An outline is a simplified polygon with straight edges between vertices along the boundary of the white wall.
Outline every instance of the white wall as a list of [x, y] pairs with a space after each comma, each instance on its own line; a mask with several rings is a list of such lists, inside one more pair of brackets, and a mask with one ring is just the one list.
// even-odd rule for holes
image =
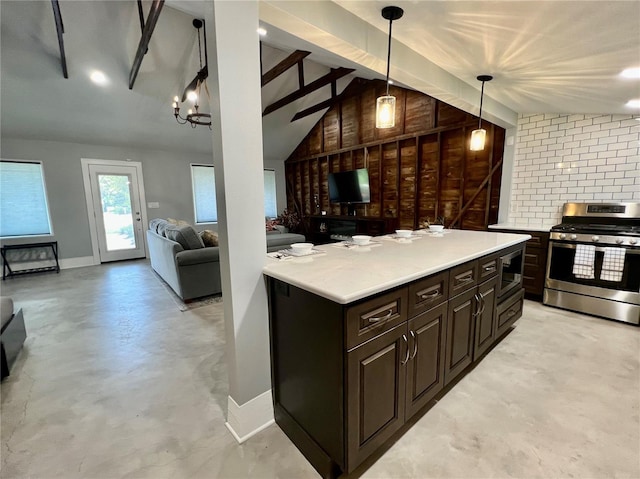
[[[145, 190], [147, 202], [158, 202], [160, 207], [156, 209], [147, 209], [147, 218], [176, 218], [195, 224], [190, 169], [190, 163], [212, 164], [211, 154], [200, 154], [181, 151], [165, 151], [137, 148], [4, 138], [1, 143], [0, 156], [5, 159], [42, 161], [52, 224], [54, 234], [50, 237], [38, 238], [43, 241], [57, 240], [61, 259], [92, 257], [90, 233], [84, 193], [81, 165], [81, 158], [140, 161], [142, 165]], [[286, 207], [284, 162], [265, 162], [265, 168], [274, 169], [276, 173], [278, 213]], [[2, 244], [24, 243], [25, 239], [3, 239]], [[208, 229], [217, 230], [217, 225], [198, 225], [197, 230]]]
[[640, 201], [640, 122], [627, 115], [541, 114], [519, 116], [508, 222], [525, 226], [550, 226], [560, 222], [562, 206], [567, 202], [610, 202]]

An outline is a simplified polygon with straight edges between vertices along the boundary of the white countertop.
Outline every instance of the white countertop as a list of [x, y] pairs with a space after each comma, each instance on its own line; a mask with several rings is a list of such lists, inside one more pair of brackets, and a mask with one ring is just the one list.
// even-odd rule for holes
[[510, 223], [499, 223], [497, 224], [489, 225], [488, 228], [491, 229], [512, 230], [521, 231], [548, 232], [549, 232], [552, 226], [558, 223], [544, 225], [544, 224], [537, 226], [526, 225]]
[[460, 230], [446, 230], [446, 234], [437, 236], [426, 235], [405, 243], [379, 237], [373, 238], [379, 245], [368, 247], [337, 247], [331, 244], [316, 246], [323, 254], [281, 260], [268, 258], [263, 270], [264, 274], [283, 281], [341, 304], [346, 304], [449, 268], [468, 261], [528, 240], [531, 235]]

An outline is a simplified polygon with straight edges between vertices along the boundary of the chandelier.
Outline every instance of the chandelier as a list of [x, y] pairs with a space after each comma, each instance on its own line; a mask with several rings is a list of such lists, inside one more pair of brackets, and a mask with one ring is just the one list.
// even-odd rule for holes
[[[185, 88], [182, 99], [182, 103], [187, 99], [193, 103], [192, 108], [189, 108], [185, 117], [181, 116], [180, 111], [180, 98], [176, 95], [172, 104], [174, 117], [179, 124], [188, 124], [193, 128], [199, 125], [208, 126], [211, 130], [211, 114], [200, 112], [200, 103], [201, 93], [203, 89], [209, 99], [209, 93], [206, 81], [208, 74], [208, 62], [206, 42], [204, 47], [205, 51], [205, 63], [203, 67], [202, 58], [202, 45], [200, 31], [204, 24], [204, 20], [194, 19], [193, 26], [197, 29], [198, 35], [199, 64], [200, 68], [192, 82]], [[206, 41], [206, 28], [204, 28], [204, 35]]]

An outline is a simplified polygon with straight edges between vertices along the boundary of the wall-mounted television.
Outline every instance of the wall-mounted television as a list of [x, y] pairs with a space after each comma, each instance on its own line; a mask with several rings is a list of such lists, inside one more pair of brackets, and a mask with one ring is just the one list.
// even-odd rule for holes
[[330, 202], [335, 203], [370, 203], [370, 190], [368, 170], [364, 168], [354, 170], [341, 172], [329, 173], [328, 178], [329, 194]]

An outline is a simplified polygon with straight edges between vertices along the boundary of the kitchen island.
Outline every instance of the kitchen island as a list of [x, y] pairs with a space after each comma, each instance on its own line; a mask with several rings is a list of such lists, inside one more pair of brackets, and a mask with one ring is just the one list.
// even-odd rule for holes
[[315, 247], [322, 253], [301, 257], [269, 260], [264, 269], [268, 284], [273, 395], [276, 422], [323, 477], [335, 477], [352, 471], [423, 413], [504, 335], [521, 315], [523, 302], [522, 275], [524, 243], [529, 235], [455, 230], [446, 230], [440, 234], [423, 234], [404, 240], [391, 237], [376, 237], [370, 246], [326, 245]]

